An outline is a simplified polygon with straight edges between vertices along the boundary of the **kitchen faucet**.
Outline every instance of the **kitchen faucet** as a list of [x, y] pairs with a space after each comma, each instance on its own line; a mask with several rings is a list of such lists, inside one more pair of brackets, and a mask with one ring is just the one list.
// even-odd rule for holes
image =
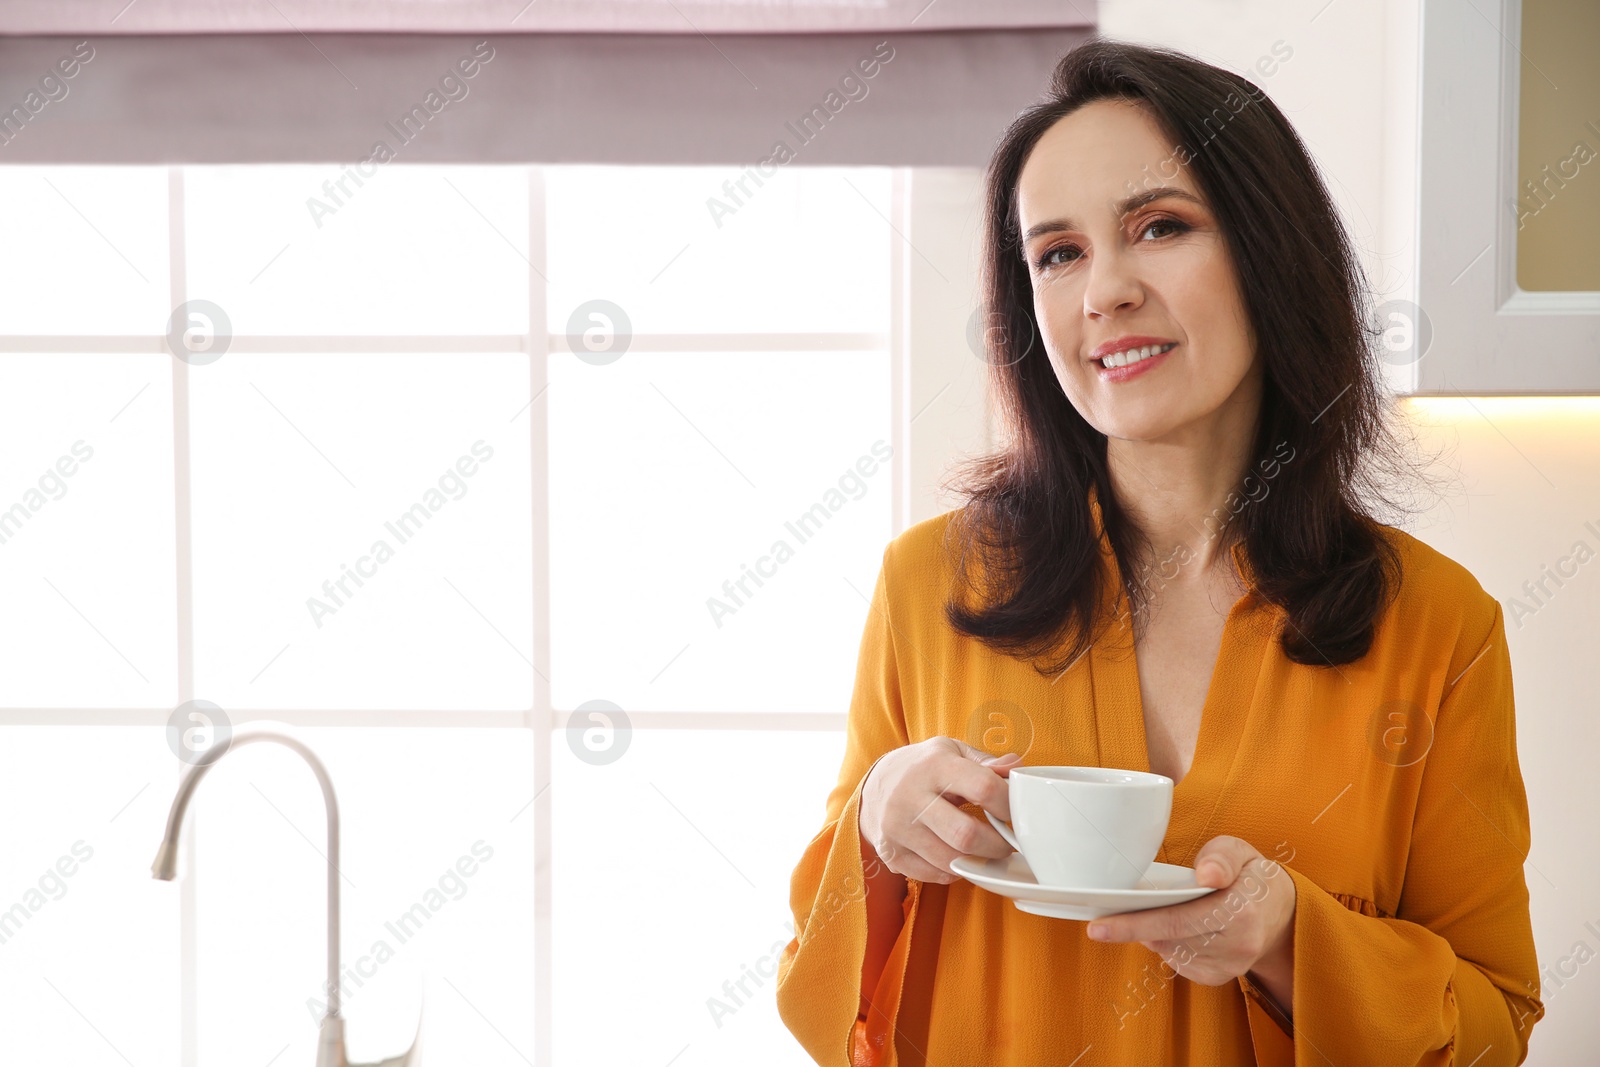
[[306, 744], [276, 724], [252, 724], [237, 729], [228, 742], [215, 745], [197, 757], [180, 782], [169, 813], [166, 830], [152, 868], [154, 878], [171, 882], [176, 876], [177, 848], [183, 819], [191, 797], [203, 776], [229, 751], [249, 743], [269, 741], [281, 744], [296, 752], [309, 764], [322, 790], [327, 816], [328, 903], [327, 908], [327, 1008], [320, 1024], [316, 1067], [416, 1067], [421, 1024], [419, 1019], [417, 1036], [406, 1053], [368, 1065], [350, 1065], [346, 1056], [343, 1019], [341, 1015], [340, 958], [339, 819], [333, 785], [322, 762]]

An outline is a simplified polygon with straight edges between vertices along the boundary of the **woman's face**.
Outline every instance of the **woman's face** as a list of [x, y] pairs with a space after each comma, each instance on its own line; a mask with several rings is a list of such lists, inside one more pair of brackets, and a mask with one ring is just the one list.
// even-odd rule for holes
[[[1260, 375], [1253, 337], [1222, 231], [1176, 151], [1141, 105], [1101, 99], [1059, 120], [1041, 137], [1025, 161], [1016, 187], [1019, 218], [1033, 289], [1034, 308], [1048, 357], [1070, 402], [1091, 425], [1109, 437], [1133, 441], [1208, 442], [1225, 425], [1253, 426], [1260, 395]], [[1105, 346], [1140, 337], [1139, 346], [1159, 345], [1155, 357], [1114, 369], [1097, 360]]]

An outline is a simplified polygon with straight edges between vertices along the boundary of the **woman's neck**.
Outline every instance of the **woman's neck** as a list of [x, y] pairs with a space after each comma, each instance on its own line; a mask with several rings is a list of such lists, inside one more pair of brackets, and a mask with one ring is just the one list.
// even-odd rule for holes
[[1152, 558], [1142, 563], [1172, 572], [1174, 559], [1182, 562], [1182, 569], [1196, 576], [1208, 573], [1233, 539], [1227, 524], [1240, 508], [1241, 487], [1251, 463], [1255, 410], [1248, 410], [1248, 420], [1223, 408], [1202, 424], [1192, 424], [1159, 440], [1135, 441], [1116, 438], [1107, 439], [1107, 460], [1112, 489], [1119, 505], [1149, 542]]

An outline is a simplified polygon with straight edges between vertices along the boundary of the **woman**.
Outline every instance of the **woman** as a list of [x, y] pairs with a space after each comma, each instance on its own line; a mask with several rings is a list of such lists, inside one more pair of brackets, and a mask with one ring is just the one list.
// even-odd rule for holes
[[[778, 1001], [785, 1023], [821, 1065], [1290, 1064], [1520, 1064], [1542, 1009], [1523, 869], [1530, 827], [1516, 751], [1511, 676], [1500, 607], [1463, 567], [1371, 514], [1402, 455], [1386, 423], [1363, 281], [1335, 209], [1303, 145], [1277, 108], [1246, 80], [1177, 53], [1096, 40], [1062, 59], [1048, 96], [1009, 127], [987, 174], [985, 273], [993, 393], [1004, 422], [1004, 446], [967, 469], [965, 507], [913, 526], [887, 546], [861, 647], [844, 767], [791, 886], [796, 932], [780, 963]], [[1006, 773], [1023, 763], [1150, 769], [1175, 781], [1171, 820], [1157, 861], [1193, 867], [1208, 897], [1086, 923], [1030, 915], [950, 872], [955, 856], [1001, 858], [1011, 851], [980, 814], [1008, 817]]]

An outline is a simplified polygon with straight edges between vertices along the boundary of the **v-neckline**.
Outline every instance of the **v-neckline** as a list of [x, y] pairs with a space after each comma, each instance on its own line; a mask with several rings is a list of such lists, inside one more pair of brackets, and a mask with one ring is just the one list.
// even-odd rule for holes
[[[1234, 659], [1232, 645], [1236, 645], [1242, 623], [1239, 618], [1249, 607], [1252, 594], [1248, 589], [1231, 606], [1225, 619], [1216, 657], [1213, 662], [1202, 704], [1195, 748], [1184, 774], [1174, 782], [1174, 803], [1195, 776], [1208, 749], [1215, 748], [1218, 718], [1222, 713], [1218, 711], [1219, 691], [1226, 684], [1224, 667]], [[1131, 616], [1124, 613], [1122, 621], [1134, 694], [1134, 715], [1135, 748], [1142, 756], [1141, 765], [1133, 769], [1156, 774], [1149, 758], [1149, 738], [1142, 691], [1139, 681], [1139, 656], [1131, 625]], [[1122, 603], [1126, 607], [1125, 594]]]
[[[1256, 628], [1258, 596], [1243, 545], [1236, 543], [1230, 551], [1245, 580], [1245, 590], [1229, 608], [1203, 702], [1195, 749], [1185, 774], [1174, 784], [1171, 816], [1157, 861], [1178, 863], [1190, 862], [1234, 772], [1245, 728], [1255, 702], [1255, 688], [1266, 638]], [[1094, 522], [1108, 574], [1110, 620], [1089, 651], [1100, 765], [1153, 773], [1149, 758], [1148, 740], [1129, 602], [1115, 558], [1103, 529], [1098, 502], [1091, 497]]]

